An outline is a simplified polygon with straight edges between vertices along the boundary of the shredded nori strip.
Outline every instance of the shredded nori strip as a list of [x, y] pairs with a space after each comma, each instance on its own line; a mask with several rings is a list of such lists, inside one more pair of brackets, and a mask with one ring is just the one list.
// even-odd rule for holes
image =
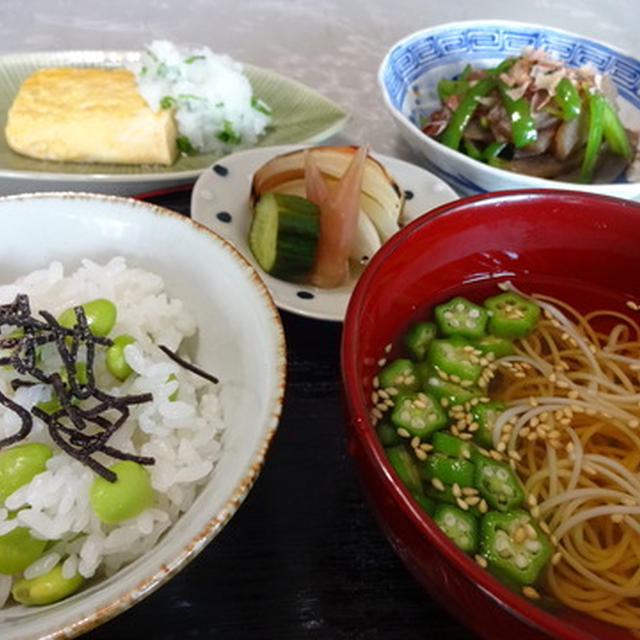
[[[109, 438], [126, 422], [130, 413], [129, 406], [152, 401], [151, 393], [123, 396], [114, 396], [96, 388], [93, 368], [96, 345], [107, 347], [113, 343], [110, 339], [93, 335], [90, 331], [83, 307], [74, 307], [77, 323], [71, 328], [62, 327], [48, 311], [39, 311], [40, 319], [32, 316], [28, 296], [19, 293], [11, 304], [0, 305], [0, 327], [14, 327], [13, 334], [0, 336], [0, 350], [11, 350], [10, 355], [0, 357], [0, 366], [10, 365], [18, 374], [31, 377], [12, 379], [11, 386], [15, 390], [22, 386], [30, 386], [38, 382], [51, 385], [53, 394], [60, 404], [60, 410], [49, 413], [35, 405], [30, 412], [0, 392], [0, 403], [18, 415], [22, 423], [18, 432], [0, 441], [0, 449], [28, 437], [33, 427], [33, 415], [44, 422], [53, 441], [65, 452], [89, 467], [99, 475], [113, 483], [116, 479], [115, 474], [92, 456], [101, 453], [116, 459], [131, 460], [143, 465], [152, 465], [156, 461], [152, 458], [118, 450], [108, 444]], [[54, 342], [68, 381], [64, 383], [59, 371], [49, 372], [38, 366], [38, 347]], [[79, 361], [86, 364], [86, 385], [77, 380], [76, 365]], [[78, 405], [79, 400], [95, 400], [94, 405], [88, 408]], [[84, 353], [84, 361], [78, 358]]]
[[184, 368], [201, 377], [215, 384], [219, 383], [219, 379], [213, 375], [201, 369], [195, 365], [185, 360], [166, 346], [164, 345], [158, 345], [159, 349], [174, 361]]

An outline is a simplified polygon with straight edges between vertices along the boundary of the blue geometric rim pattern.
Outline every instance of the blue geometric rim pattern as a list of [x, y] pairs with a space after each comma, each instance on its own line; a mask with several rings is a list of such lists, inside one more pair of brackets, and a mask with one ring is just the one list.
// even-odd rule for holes
[[429, 35], [420, 34], [397, 45], [390, 53], [383, 71], [383, 83], [394, 107], [401, 109], [406, 92], [417, 79], [428, 71], [441, 65], [460, 60], [469, 61], [480, 58], [501, 58], [520, 53], [524, 46], [543, 48], [571, 66], [579, 66], [589, 63], [599, 72], [609, 74], [622, 97], [627, 100], [635, 107], [640, 109], [640, 62], [593, 41], [556, 30], [537, 27], [497, 25], [446, 27]]

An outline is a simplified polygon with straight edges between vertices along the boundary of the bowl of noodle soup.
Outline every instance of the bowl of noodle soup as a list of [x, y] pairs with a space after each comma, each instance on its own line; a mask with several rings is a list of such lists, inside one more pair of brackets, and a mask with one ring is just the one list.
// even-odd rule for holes
[[[406, 566], [428, 593], [480, 636], [494, 638], [636, 638], [640, 636], [640, 291], [638, 244], [640, 237], [640, 204], [609, 197], [554, 190], [507, 191], [467, 198], [433, 209], [406, 227], [375, 256], [362, 275], [348, 306], [342, 342], [342, 370], [348, 410], [348, 445], [368, 499], [384, 533]], [[433, 320], [433, 309], [458, 295], [478, 305], [507, 289], [539, 308], [539, 317], [529, 334], [513, 339], [511, 353], [484, 360], [478, 385], [487, 400], [503, 402], [503, 409], [491, 424], [489, 446], [476, 446], [474, 423], [463, 414], [475, 401], [444, 409], [459, 420], [443, 429], [469, 439], [472, 447], [512, 468], [524, 496], [518, 508], [550, 544], [549, 556], [534, 583], [523, 586], [498, 579], [482, 548], [464, 554], [435, 522], [421, 498], [432, 491], [424, 474], [417, 493], [399, 474], [378, 434], [400, 396], [381, 393], [380, 370], [395, 358], [408, 358], [402, 340], [408, 328], [418, 321]], [[432, 453], [432, 445], [397, 428], [397, 436], [418, 465]], [[429, 385], [418, 375], [421, 392], [429, 394]], [[469, 504], [478, 504], [471, 487]], [[483, 512], [475, 512], [482, 528]]]

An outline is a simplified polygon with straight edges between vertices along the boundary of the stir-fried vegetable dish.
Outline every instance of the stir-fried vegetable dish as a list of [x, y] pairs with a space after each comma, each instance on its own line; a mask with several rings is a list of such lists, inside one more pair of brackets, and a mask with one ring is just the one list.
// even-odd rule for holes
[[543, 178], [554, 178], [583, 182], [610, 182], [620, 176], [633, 160], [638, 137], [636, 133], [625, 129], [619, 118], [616, 106], [616, 91], [609, 79], [587, 67], [569, 67], [540, 50], [526, 51], [519, 57], [507, 58], [495, 67], [487, 69], [467, 66], [456, 79], [441, 79], [437, 87], [441, 105], [422, 124], [423, 131], [443, 144], [493, 166]]

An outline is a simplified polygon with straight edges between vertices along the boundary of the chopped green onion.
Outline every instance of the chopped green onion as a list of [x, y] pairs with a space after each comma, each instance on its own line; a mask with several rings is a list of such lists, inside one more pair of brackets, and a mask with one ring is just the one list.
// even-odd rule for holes
[[234, 131], [232, 125], [230, 121], [225, 119], [223, 122], [223, 128], [215, 135], [220, 141], [234, 145], [239, 144], [242, 140], [241, 136]]
[[204, 59], [205, 59], [205, 55], [194, 55], [185, 59], [184, 62], [186, 64], [191, 64], [197, 60]]
[[172, 108], [176, 105], [176, 101], [173, 97], [169, 96], [164, 96], [160, 101], [160, 106], [163, 110]]
[[271, 115], [271, 111], [262, 101], [258, 99], [253, 95], [251, 98], [251, 107], [260, 112], [266, 115]]
[[176, 138], [176, 142], [179, 150], [187, 155], [195, 155], [197, 152], [191, 143], [187, 136], [181, 135]]

